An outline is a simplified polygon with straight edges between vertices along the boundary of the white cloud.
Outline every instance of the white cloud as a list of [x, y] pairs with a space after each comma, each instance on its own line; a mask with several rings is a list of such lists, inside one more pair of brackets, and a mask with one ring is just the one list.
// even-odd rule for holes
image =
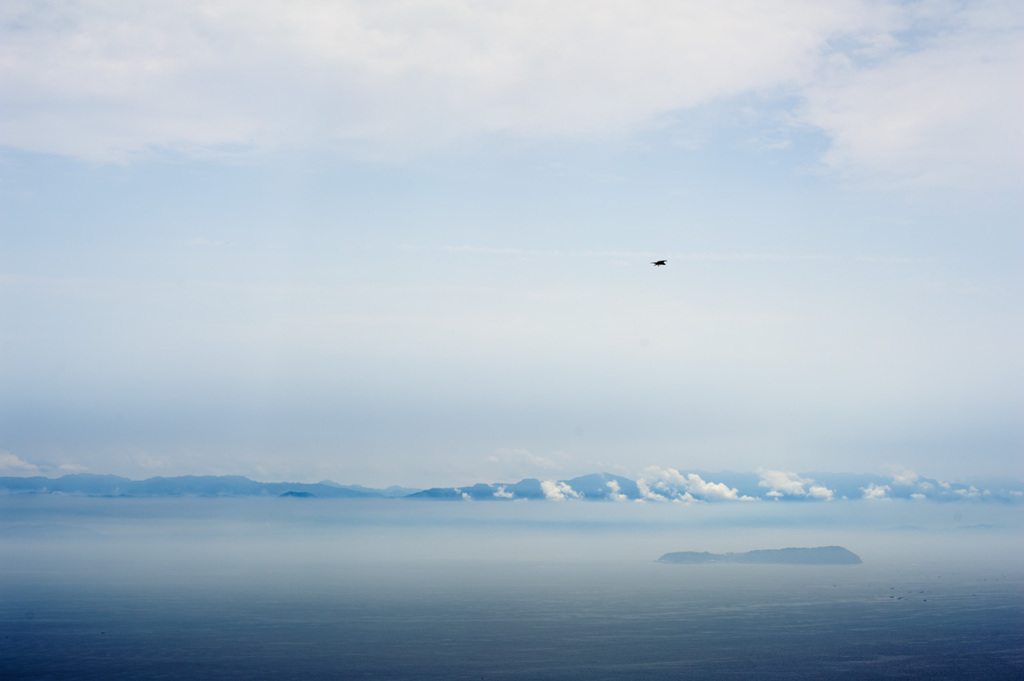
[[581, 497], [581, 495], [564, 482], [548, 481], [541, 481], [541, 487], [546, 499], [558, 501], [562, 501], [570, 498], [577, 499]]
[[538, 0], [479, 3], [439, 0], [414, 7], [401, 1], [299, 0], [293, 2], [210, 0], [140, 6], [128, 1], [73, 0], [58, 4], [7, 3], [3, 24], [19, 27], [4, 33], [6, 55], [0, 75], [6, 98], [5, 143], [36, 150], [103, 158], [122, 157], [154, 147], [206, 150], [235, 146], [266, 148], [297, 142], [363, 142], [428, 146], [463, 136], [496, 132], [536, 137], [616, 135], [647, 124], [660, 115], [797, 78], [808, 70], [807, 57], [818, 51], [833, 32], [865, 21], [865, 2], [849, 0], [822, 5], [805, 0], [792, 0], [787, 12], [748, 0], [724, 0], [714, 5], [606, 0], [552, 4]]
[[716, 501], [733, 500], [753, 500], [753, 497], [739, 495], [738, 490], [722, 483], [706, 482], [697, 474], [682, 474], [676, 469], [651, 466], [642, 471], [637, 483], [642, 498], [652, 500], [690, 502], [700, 500]]
[[619, 483], [615, 480], [609, 480], [606, 484], [609, 490], [608, 497], [610, 500], [617, 501], [627, 501], [628, 498], [625, 494], [621, 493], [621, 488]]
[[503, 131], [530, 136], [590, 136], [622, 133], [669, 112], [806, 77], [829, 38], [839, 32], [861, 31], [880, 21], [872, 2], [842, 0], [825, 4], [791, 0], [783, 7], [745, 0], [723, 0], [715, 4], [593, 0], [552, 4], [536, 0], [478, 3], [438, 0], [414, 6], [402, 1], [300, 0], [293, 2], [211, 0], [142, 5], [128, 1], [72, 0], [57, 4], [5, 3], [6, 43], [2, 77], [8, 101], [8, 140], [45, 150], [104, 156], [136, 152], [153, 146], [206, 147], [221, 145], [272, 146], [308, 135], [330, 140], [445, 137]]
[[750, 497], [741, 497], [738, 493], [737, 489], [729, 487], [723, 483], [706, 482], [700, 476], [691, 473], [686, 476], [689, 486], [689, 492], [698, 498], [710, 500], [750, 500]]
[[787, 494], [794, 496], [803, 496], [807, 494], [803, 484], [813, 481], [800, 478], [796, 473], [761, 469], [759, 472], [760, 479], [759, 486], [769, 488], [768, 496], [780, 496]]
[[43, 471], [39, 466], [23, 460], [17, 456], [9, 452], [0, 452], [0, 475], [13, 476], [28, 476], [41, 475]]
[[887, 493], [891, 488], [887, 485], [880, 486], [875, 483], [870, 483], [868, 487], [862, 489], [864, 499], [880, 499], [885, 498]]
[[972, 485], [967, 488], [960, 488], [953, 490], [956, 494], [962, 497], [967, 498], [974, 498], [978, 497], [982, 492], [974, 486]]
[[[276, 1], [192, 0], [144, 5], [128, 0], [67, 0], [51, 3], [7, 2], [0, 11], [0, 144], [96, 160], [123, 161], [158, 149], [198, 156], [234, 154], [293, 146], [332, 147], [357, 155], [404, 155], [487, 134], [537, 138], [601, 139], [679, 123], [679, 113], [743, 96], [746, 108], [791, 108], [768, 116], [825, 132], [832, 140], [824, 165], [844, 173], [932, 184], [1020, 176], [1024, 134], [1017, 122], [1024, 98], [1018, 85], [1024, 54], [1021, 4], [994, 0], [963, 4], [857, 0], [688, 3], [634, 0], [496, 1], [433, 0], [412, 5], [403, 1], [314, 0]], [[674, 136], [690, 140], [694, 132], [682, 129]]]
[[812, 485], [808, 491], [807, 496], [820, 499], [830, 499], [834, 497], [834, 492], [825, 486], [819, 485]]
[[823, 161], [831, 168], [856, 176], [926, 185], [943, 185], [1020, 182], [1024, 165], [1024, 131], [1018, 121], [1024, 106], [1024, 93], [1018, 84], [1024, 65], [1024, 15], [1019, 4], [979, 3], [1002, 15], [997, 27], [970, 21], [965, 11], [949, 4], [939, 18], [945, 23], [916, 52], [902, 45], [879, 60], [860, 61], [842, 56], [832, 59], [830, 71], [802, 90], [806, 100], [798, 119], [827, 133], [833, 142]]
[[834, 491], [822, 485], [816, 485], [814, 479], [804, 478], [793, 472], [760, 469], [758, 473], [760, 477], [759, 486], [769, 488], [766, 496], [778, 498], [786, 495], [801, 497], [810, 497], [818, 499], [831, 499], [834, 495]]
[[893, 472], [893, 485], [910, 486], [915, 484], [920, 476], [917, 473], [909, 469], [903, 468], [902, 467]]
[[494, 493], [494, 497], [501, 498], [510, 499], [514, 497], [514, 493], [507, 490], [505, 486], [498, 486]]
[[47, 476], [73, 474], [86, 472], [88, 469], [84, 466], [72, 463], [56, 465], [46, 463], [42, 464], [37, 464], [27, 461], [8, 451], [0, 451], [0, 476], [20, 477], [25, 476]]

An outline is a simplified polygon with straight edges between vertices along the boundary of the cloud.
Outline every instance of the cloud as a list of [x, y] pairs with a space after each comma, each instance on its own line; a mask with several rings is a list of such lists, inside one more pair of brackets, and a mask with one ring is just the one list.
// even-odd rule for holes
[[833, 141], [823, 160], [828, 167], [847, 174], [915, 184], [947, 186], [968, 183], [1020, 183], [1024, 166], [1024, 134], [1017, 120], [1024, 107], [1024, 93], [1016, 84], [1024, 67], [1024, 13], [1012, 3], [989, 2], [978, 5], [994, 15], [985, 21], [954, 5], [933, 5], [941, 10], [931, 16], [907, 15], [908, 27], [927, 31], [918, 50], [898, 41], [878, 59], [857, 59], [855, 54], [834, 56], [823, 74], [803, 90], [805, 101], [797, 116], [801, 122], [825, 132]]
[[881, 499], [886, 498], [886, 494], [891, 488], [887, 485], [882, 485], [880, 486], [875, 483], [871, 483], [865, 488], [861, 488], [863, 492], [863, 499]]
[[23, 460], [17, 456], [9, 452], [0, 452], [0, 475], [13, 476], [29, 476], [40, 475], [44, 472], [39, 466]]
[[739, 495], [739, 491], [724, 484], [704, 481], [699, 475], [692, 473], [684, 475], [674, 468], [661, 468], [657, 466], [650, 466], [642, 471], [637, 483], [642, 498], [659, 501], [691, 502], [700, 500], [719, 501], [753, 500], [753, 497]]
[[492, 255], [505, 255], [535, 257], [543, 257], [559, 256], [564, 255], [557, 251], [545, 251], [505, 247], [495, 247], [464, 245], [459, 246], [442, 246], [438, 250], [449, 252]]
[[48, 476], [55, 474], [61, 475], [82, 473], [88, 470], [85, 466], [71, 463], [62, 464], [58, 466], [51, 464], [37, 464], [26, 461], [8, 451], [0, 451], [0, 476], [9, 476], [13, 477], [26, 476]]
[[979, 489], [972, 485], [967, 488], [959, 488], [952, 491], [956, 494], [964, 498], [974, 498], [978, 497], [982, 493]]
[[221, 157], [294, 147], [330, 148], [358, 156], [405, 156], [488, 135], [538, 139], [608, 139], [666, 127], [681, 141], [708, 137], [688, 129], [684, 112], [735, 101], [735, 114], [714, 116], [719, 125], [737, 124], [753, 108], [756, 117], [779, 121], [770, 146], [785, 147], [792, 129], [813, 129], [831, 139], [822, 166], [844, 174], [923, 184], [1021, 180], [1024, 134], [1017, 122], [1024, 95], [1017, 85], [1024, 60], [1024, 12], [1014, 2], [910, 3], [865, 0], [689, 3], [600, 0], [465, 2], [461, 0], [435, 0], [422, 7], [400, 1], [316, 0], [274, 1], [190, 0], [146, 6], [129, 0], [66, 0], [56, 3], [5, 2], [0, 12], [0, 38], [5, 46], [0, 68], [0, 145], [116, 163], [156, 152]]
[[514, 493], [507, 490], [505, 486], [498, 486], [493, 493], [494, 497], [499, 498], [509, 499], [514, 498]]
[[[692, 252], [637, 251], [596, 251], [590, 250], [576, 251], [536, 250], [513, 247], [501, 247], [464, 244], [459, 246], [449, 245], [437, 247], [439, 251], [475, 254], [506, 255], [538, 257], [563, 257], [644, 259], [659, 256], [667, 256], [677, 260], [704, 261], [834, 261], [844, 260], [843, 256], [818, 253], [748, 253]], [[852, 260], [874, 262], [905, 262], [911, 259], [895, 256], [856, 256]], [[405, 249], [415, 249], [414, 245], [405, 245]]]
[[621, 488], [619, 483], [615, 480], [609, 480], [606, 484], [609, 490], [608, 497], [610, 500], [617, 501], [626, 501], [629, 499], [625, 494], [621, 493]]
[[910, 486], [915, 484], [919, 480], [919, 475], [915, 472], [909, 469], [900, 467], [893, 474], [893, 484], [901, 486]]
[[787, 11], [748, 0], [724, 0], [716, 5], [606, 0], [566, 1], [556, 6], [537, 0], [472, 3], [438, 0], [421, 9], [401, 1], [299, 0], [289, 3], [268, 1], [194, 0], [143, 7], [128, 0], [67, 0], [55, 12], [49, 4], [7, 3], [3, 18], [6, 57], [0, 75], [4, 100], [3, 143], [23, 148], [110, 160], [161, 147], [202, 154], [303, 143], [376, 144], [427, 147], [469, 136], [494, 133], [540, 138], [619, 135], [650, 124], [664, 114], [801, 78], [832, 33], [870, 21], [870, 4], [849, 0], [823, 5], [806, 0], [790, 0]]
[[572, 498], [577, 500], [581, 495], [564, 482], [548, 481], [541, 481], [541, 487], [546, 499], [550, 500], [561, 501]]
[[823, 164], [840, 172], [944, 183], [966, 176], [1019, 172], [1023, 137], [1015, 119], [1020, 110], [1021, 12], [1016, 2], [904, 3], [866, 0], [688, 3], [600, 0], [466, 2], [437, 0], [419, 6], [400, 1], [317, 0], [273, 1], [194, 0], [144, 5], [128, 0], [66, 0], [56, 3], [9, 2], [0, 11], [5, 58], [0, 63], [0, 144], [33, 151], [120, 162], [165, 150], [191, 156], [229, 156], [290, 147], [326, 147], [357, 155], [406, 155], [486, 135], [587, 140], [613, 138], [655, 128], [677, 127], [675, 138], [693, 139], [681, 113], [742, 98], [735, 116], [715, 116], [715, 120], [743, 119], [739, 109], [762, 109], [759, 115], [824, 132], [833, 140]]
[[807, 492], [807, 496], [820, 499], [831, 499], [834, 495], [834, 491], [822, 485], [812, 485]]
[[759, 487], [770, 488], [766, 496], [780, 498], [787, 495], [797, 497], [809, 497], [817, 499], [831, 499], [834, 495], [834, 491], [822, 485], [815, 485], [813, 479], [800, 477], [797, 473], [790, 472], [761, 469], [757, 472], [760, 476]]
[[[512, 247], [495, 247], [464, 244], [459, 246], [442, 246], [437, 249], [446, 252], [540, 258], [613, 258], [646, 260], [655, 257], [698, 262], [838, 262], [844, 261], [878, 263], [899, 263], [912, 262], [914, 259], [901, 256], [855, 256], [851, 257], [824, 253], [765, 253], [743, 252], [735, 253], [707, 252], [603, 251], [574, 251], [536, 250]], [[414, 246], [405, 245], [408, 250]]]
[[537, 468], [552, 469], [558, 468], [560, 466], [551, 459], [533, 454], [528, 450], [524, 448], [502, 448], [497, 450], [494, 454], [488, 457], [491, 462], [501, 464], [507, 468], [522, 469], [533, 469]]

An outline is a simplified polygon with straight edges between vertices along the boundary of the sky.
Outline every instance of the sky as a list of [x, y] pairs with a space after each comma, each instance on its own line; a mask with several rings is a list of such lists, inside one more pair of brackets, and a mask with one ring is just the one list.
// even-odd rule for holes
[[116, 474], [132, 477], [235, 473], [258, 479], [422, 487], [572, 476], [602, 471], [634, 477], [645, 468], [916, 473], [936, 477], [1024, 476], [1024, 280], [1021, 266], [1024, 207], [1024, 9], [1018, 2], [727, 0], [714, 2], [386, 0], [330, 1], [6, 1], [0, 9], [0, 475]]

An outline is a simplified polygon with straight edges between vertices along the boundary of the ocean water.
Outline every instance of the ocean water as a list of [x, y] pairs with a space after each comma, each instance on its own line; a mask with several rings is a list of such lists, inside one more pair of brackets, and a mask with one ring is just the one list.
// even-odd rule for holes
[[[475, 503], [290, 499], [88, 499], [50, 497], [0, 498], [0, 679], [1009, 679], [1024, 678], [1024, 578], [1020, 508], [1007, 506], [845, 503], [661, 506], [602, 503]], [[653, 562], [662, 553], [681, 550], [725, 551], [841, 544], [865, 560], [853, 566], [671, 565]]]

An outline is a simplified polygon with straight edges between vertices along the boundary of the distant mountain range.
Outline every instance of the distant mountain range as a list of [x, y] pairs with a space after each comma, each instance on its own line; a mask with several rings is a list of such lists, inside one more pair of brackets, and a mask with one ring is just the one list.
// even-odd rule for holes
[[794, 502], [819, 502], [841, 499], [899, 499], [1017, 503], [1024, 501], [1024, 483], [1008, 479], [976, 480], [974, 484], [950, 483], [914, 475], [888, 476], [840, 473], [815, 473], [799, 474], [765, 470], [753, 473], [689, 471], [651, 468], [636, 480], [607, 473], [592, 474], [564, 480], [525, 479], [515, 483], [479, 483], [471, 486], [434, 488], [423, 490], [402, 487], [372, 488], [356, 485], [343, 485], [327, 480], [317, 483], [259, 482], [240, 476], [200, 476], [156, 477], [138, 481], [112, 475], [76, 474], [57, 478], [35, 477], [0, 477], [0, 495], [33, 494], [61, 494], [96, 497], [206, 497], [389, 498], [483, 501], [547, 500], [627, 501], [736, 502], [771, 500]]
[[[74, 474], [56, 478], [34, 477], [0, 477], [0, 494], [62, 494], [97, 497], [163, 497], [184, 496], [207, 497], [295, 496], [333, 498], [368, 498], [393, 496], [386, 490], [374, 490], [358, 487], [346, 487], [327, 481], [311, 484], [279, 482], [271, 483], [254, 481], [242, 476], [198, 476], [156, 477], [138, 481], [112, 475]], [[417, 491], [410, 489], [405, 494]]]

